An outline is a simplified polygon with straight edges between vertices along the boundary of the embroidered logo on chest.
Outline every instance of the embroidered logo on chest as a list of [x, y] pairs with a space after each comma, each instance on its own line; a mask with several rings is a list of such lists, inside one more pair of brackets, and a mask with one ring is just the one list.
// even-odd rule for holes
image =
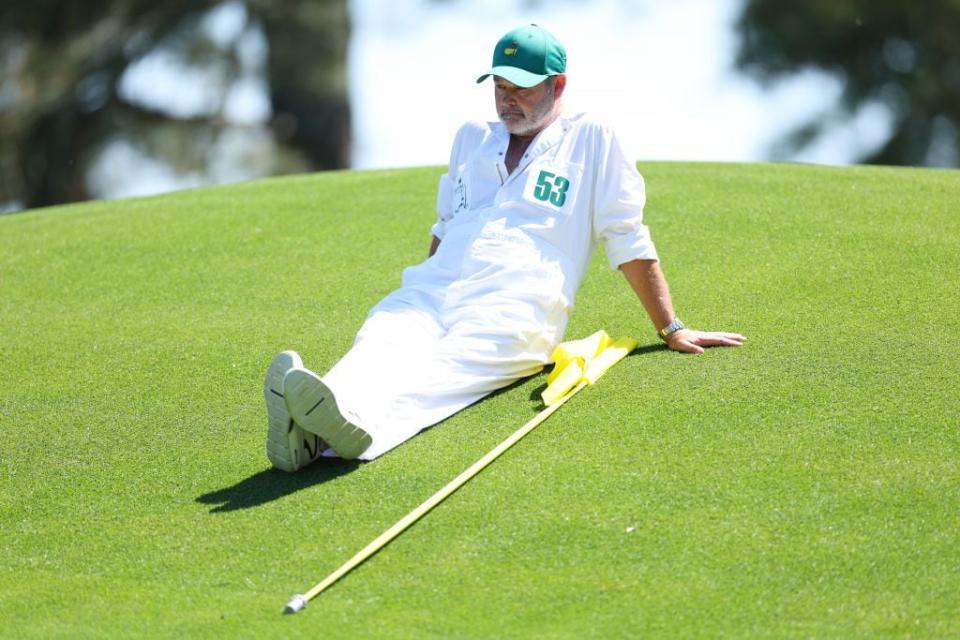
[[468, 204], [467, 189], [462, 176], [458, 178], [454, 193], [454, 213], [467, 209]]

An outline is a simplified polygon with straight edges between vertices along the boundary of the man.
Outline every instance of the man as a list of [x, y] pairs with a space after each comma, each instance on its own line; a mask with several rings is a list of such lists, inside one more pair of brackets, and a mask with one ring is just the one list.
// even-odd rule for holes
[[306, 369], [296, 352], [279, 353], [266, 372], [265, 390], [268, 418], [267, 456], [277, 468], [293, 472], [323, 455], [371, 460], [497, 389], [542, 370], [554, 346], [562, 340], [573, 302], [597, 241], [603, 241], [610, 266], [622, 271], [662, 338], [674, 350], [698, 353], [713, 345], [740, 346], [745, 338], [735, 333], [708, 333], [689, 329], [677, 318], [649, 231], [642, 221], [645, 187], [632, 159], [626, 158], [612, 130], [582, 114], [564, 118], [560, 104], [566, 85], [566, 52], [560, 43], [543, 28], [532, 24], [511, 31], [496, 44], [492, 67], [478, 82], [492, 76], [499, 123], [465, 123], [456, 136], [447, 173], [440, 179], [436, 224], [427, 261], [404, 270], [401, 287], [372, 308], [350, 351], [323, 377]]

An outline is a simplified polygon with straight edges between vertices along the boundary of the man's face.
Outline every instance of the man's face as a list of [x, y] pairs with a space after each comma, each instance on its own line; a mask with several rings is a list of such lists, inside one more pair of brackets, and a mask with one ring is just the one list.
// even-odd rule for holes
[[527, 136], [536, 134], [552, 121], [557, 96], [554, 87], [554, 80], [550, 78], [530, 88], [524, 88], [514, 84], [498, 76], [494, 76], [496, 108], [500, 119], [510, 133], [514, 135]]

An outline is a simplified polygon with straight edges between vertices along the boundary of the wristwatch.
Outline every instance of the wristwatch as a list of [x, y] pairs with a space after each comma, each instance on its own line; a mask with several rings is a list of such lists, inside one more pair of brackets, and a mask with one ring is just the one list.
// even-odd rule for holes
[[661, 339], [666, 342], [668, 340], [669, 336], [676, 332], [685, 328], [684, 324], [678, 317], [669, 323], [669, 324], [658, 331], [658, 334]]

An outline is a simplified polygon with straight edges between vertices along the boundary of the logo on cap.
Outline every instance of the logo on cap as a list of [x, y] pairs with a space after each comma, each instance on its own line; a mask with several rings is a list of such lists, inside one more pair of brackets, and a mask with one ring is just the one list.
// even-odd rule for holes
[[529, 88], [542, 82], [548, 77], [565, 73], [566, 63], [566, 54], [564, 48], [554, 36], [541, 27], [533, 24], [515, 29], [506, 34], [499, 40], [494, 48], [492, 66], [488, 72], [478, 78], [477, 82], [482, 82], [486, 77], [495, 76], [500, 77], [516, 85]]

